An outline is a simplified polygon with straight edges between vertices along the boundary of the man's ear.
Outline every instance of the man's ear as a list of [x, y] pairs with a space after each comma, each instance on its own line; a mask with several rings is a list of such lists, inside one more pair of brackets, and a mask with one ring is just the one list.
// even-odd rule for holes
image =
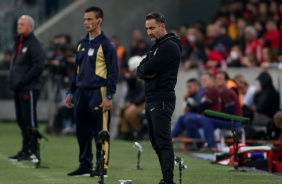
[[161, 26], [164, 30], [165, 28], [165, 24], [163, 23], [162, 22]]

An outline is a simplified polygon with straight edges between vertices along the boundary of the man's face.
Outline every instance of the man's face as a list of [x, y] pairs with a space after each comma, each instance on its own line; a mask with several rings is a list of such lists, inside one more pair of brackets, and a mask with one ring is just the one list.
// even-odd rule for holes
[[98, 27], [100, 27], [101, 21], [99, 17], [97, 20], [95, 13], [93, 12], [86, 12], [84, 15], [84, 23], [85, 29], [87, 32], [91, 32], [92, 31]]
[[17, 31], [19, 35], [21, 35], [25, 36], [32, 32], [33, 28], [31, 24], [29, 22], [27, 17], [20, 17], [17, 23]]
[[245, 85], [245, 81], [244, 77], [239, 77], [235, 79], [235, 81], [237, 84], [240, 90], [241, 89], [242, 90], [243, 89]]
[[147, 28], [147, 33], [151, 39], [153, 41], [154, 41], [160, 38], [164, 35], [165, 26], [164, 24], [160, 24], [156, 23], [155, 19], [149, 19], [151, 20], [146, 20], [145, 24], [146, 30]]
[[224, 74], [219, 73], [219, 74], [216, 75], [216, 85], [219, 87], [223, 87], [221, 88], [226, 87], [227, 80], [226, 82], [224, 75]]
[[198, 87], [195, 83], [189, 82], [187, 82], [186, 85], [189, 95], [190, 96], [191, 96], [195, 95], [198, 91]]
[[205, 74], [203, 76], [202, 74], [201, 81], [201, 86], [205, 89], [209, 89], [212, 84], [212, 80], [209, 75]]
[[252, 32], [248, 31], [246, 31], [245, 34], [245, 39], [248, 41], [252, 41], [255, 37]]

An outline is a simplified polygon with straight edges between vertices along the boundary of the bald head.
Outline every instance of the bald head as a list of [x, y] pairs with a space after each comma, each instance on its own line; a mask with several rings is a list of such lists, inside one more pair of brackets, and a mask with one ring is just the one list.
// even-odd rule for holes
[[29, 34], [33, 31], [34, 25], [34, 21], [32, 17], [28, 15], [22, 15], [18, 20], [17, 27], [17, 31], [19, 35], [24, 36], [28, 35]]

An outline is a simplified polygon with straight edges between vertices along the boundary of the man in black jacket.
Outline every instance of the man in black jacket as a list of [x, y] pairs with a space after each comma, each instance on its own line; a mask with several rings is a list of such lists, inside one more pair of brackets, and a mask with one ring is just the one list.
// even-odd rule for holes
[[150, 141], [159, 159], [163, 176], [163, 178], [159, 183], [168, 184], [173, 184], [174, 155], [171, 137], [171, 117], [175, 107], [175, 102], [176, 98], [174, 89], [176, 84], [181, 54], [181, 47], [179, 39], [172, 33], [168, 34], [165, 27], [165, 19], [163, 15], [159, 13], [152, 12], [147, 15], [145, 26], [150, 37], [155, 43], [150, 50], [147, 55], [142, 61], [138, 67], [138, 77], [145, 81], [146, 114], [148, 121]]
[[36, 162], [40, 159], [38, 151], [37, 142], [37, 130], [38, 126], [36, 112], [36, 106], [39, 95], [39, 91], [41, 87], [40, 77], [42, 73], [44, 66], [45, 54], [39, 41], [35, 36], [33, 32], [34, 24], [33, 18], [27, 15], [24, 15], [19, 18], [17, 25], [17, 31], [19, 35], [15, 40], [15, 44], [13, 50], [13, 57], [10, 68], [10, 89], [14, 91], [14, 96], [16, 111], [16, 116], [19, 127], [20, 127], [23, 139], [21, 151], [16, 155], [8, 158], [11, 160], [16, 161], [31, 161]]

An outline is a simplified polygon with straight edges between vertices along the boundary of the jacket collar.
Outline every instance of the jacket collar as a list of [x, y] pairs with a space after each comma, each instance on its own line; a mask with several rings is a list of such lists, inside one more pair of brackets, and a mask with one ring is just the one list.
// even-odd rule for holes
[[[100, 42], [104, 36], [104, 32], [102, 31], [101, 30], [101, 34], [94, 39], [93, 41], [98, 42]], [[88, 32], [85, 38], [84, 37], [82, 41], [89, 41], [89, 34]]]
[[[34, 32], [31, 32], [31, 33], [25, 36], [23, 36], [23, 41], [29, 40], [30, 38], [34, 37]], [[15, 40], [16, 39], [17, 42], [21, 36], [19, 35], [17, 36], [16, 36]]]
[[161, 43], [164, 41], [173, 37], [176, 37], [174, 33], [169, 33], [160, 38], [156, 40], [156, 44]]

